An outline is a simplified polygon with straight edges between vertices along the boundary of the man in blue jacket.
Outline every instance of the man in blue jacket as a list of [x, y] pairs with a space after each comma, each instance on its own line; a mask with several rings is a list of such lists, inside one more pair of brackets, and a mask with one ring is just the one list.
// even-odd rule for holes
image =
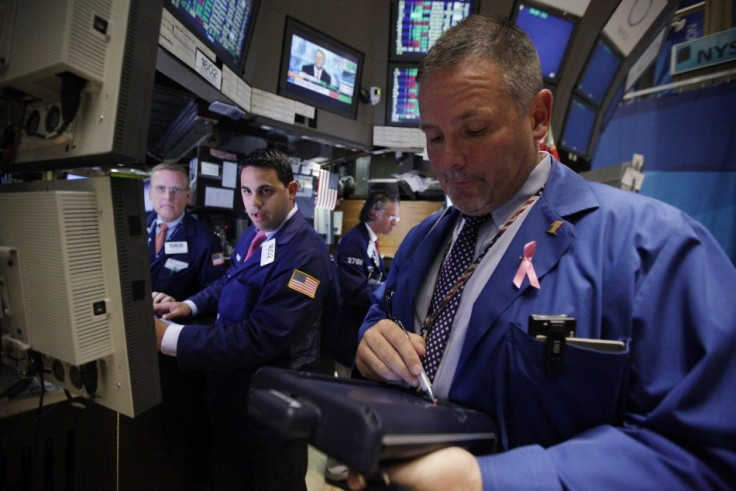
[[314, 63], [305, 65], [302, 67], [302, 71], [318, 80], [327, 84], [331, 84], [331, 77], [329, 73], [324, 70], [325, 54], [321, 49], [317, 49], [314, 54]]
[[[198, 292], [223, 275], [226, 269], [221, 246], [217, 237], [210, 228], [185, 211], [190, 197], [189, 175], [185, 168], [173, 162], [164, 162], [152, 168], [149, 186], [149, 196], [154, 209], [147, 216], [148, 247], [154, 304], [169, 299], [184, 299]], [[170, 456], [167, 462], [181, 480], [184, 489], [196, 489], [205, 484], [203, 475], [197, 465], [207, 458], [209, 435], [206, 412], [203, 400], [204, 382], [202, 373], [183, 373], [178, 367], [175, 359], [161, 355], [159, 361], [162, 395], [161, 408], [163, 439]]]
[[[418, 384], [417, 375], [425, 367], [439, 399], [483, 410], [493, 416], [499, 427], [499, 454], [476, 456], [453, 446], [386, 470], [392, 482], [414, 489], [733, 489], [736, 484], [736, 355], [736, 296], [736, 268], [704, 227], [674, 208], [653, 199], [588, 182], [537, 148], [549, 128], [553, 94], [544, 89], [538, 57], [528, 37], [515, 27], [476, 16], [457, 24], [439, 39], [422, 62], [419, 71], [421, 124], [432, 169], [454, 205], [446, 213], [431, 216], [410, 232], [396, 254], [384, 288], [394, 291], [393, 315], [415, 331], [409, 338], [388, 318], [383, 297], [375, 299], [361, 330], [356, 366], [367, 378]], [[585, 338], [587, 348], [567, 341], [562, 358], [547, 352], [547, 342], [528, 333], [529, 316], [563, 314], [576, 318], [575, 338]], [[469, 279], [454, 280], [449, 293], [435, 295], [435, 290], [445, 289], [445, 265], [459, 264], [453, 249], [465, 250], [471, 241]], [[350, 484], [358, 487], [360, 477], [352, 474]]]
[[[220, 243], [217, 237], [209, 227], [197, 220], [185, 211], [191, 193], [188, 173], [183, 167], [175, 163], [161, 163], [152, 168], [149, 189], [149, 194], [154, 210], [148, 213], [147, 220], [148, 244], [154, 302], [170, 297], [180, 300], [184, 299], [196, 293], [224, 274], [226, 268]], [[162, 239], [157, 250], [157, 235]], [[162, 225], [165, 229], [162, 233]]]
[[357, 333], [371, 304], [370, 297], [385, 279], [386, 271], [383, 258], [379, 252], [378, 235], [389, 235], [399, 220], [399, 201], [396, 196], [382, 192], [375, 192], [368, 197], [360, 212], [359, 223], [345, 234], [337, 245], [336, 258], [342, 303], [331, 342], [331, 352], [338, 363], [337, 370], [340, 375], [349, 378], [358, 344]]
[[257, 150], [241, 161], [240, 188], [245, 209], [253, 223], [243, 234], [234, 250], [231, 265], [225, 275], [202, 291], [182, 302], [163, 302], [156, 307], [156, 312], [169, 319], [216, 312], [217, 316], [214, 325], [177, 325], [156, 319], [156, 331], [162, 353], [176, 357], [182, 370], [207, 370], [207, 399], [213, 434], [214, 489], [304, 489], [307, 464], [307, 445], [303, 442], [291, 443], [275, 442], [254, 422], [247, 418], [248, 388], [252, 375], [259, 367], [267, 365], [300, 370], [319, 370], [319, 330], [324, 307], [331, 294], [334, 277], [328, 251], [323, 241], [299, 210], [295, 202], [297, 187], [287, 155], [274, 150]]

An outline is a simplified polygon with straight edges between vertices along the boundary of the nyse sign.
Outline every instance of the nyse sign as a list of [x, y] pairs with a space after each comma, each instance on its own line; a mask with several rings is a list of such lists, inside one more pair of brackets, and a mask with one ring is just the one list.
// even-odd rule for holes
[[736, 60], [736, 27], [712, 35], [674, 45], [672, 51], [670, 73], [674, 75], [689, 71]]
[[218, 90], [221, 90], [222, 82], [222, 70], [216, 66], [217, 65], [200, 51], [196, 50], [196, 66], [195, 68], [197, 72], [201, 76]]

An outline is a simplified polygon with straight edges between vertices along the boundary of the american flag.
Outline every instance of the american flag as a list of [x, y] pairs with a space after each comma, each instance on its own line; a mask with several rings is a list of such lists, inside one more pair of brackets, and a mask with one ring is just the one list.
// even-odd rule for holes
[[339, 178], [338, 174], [321, 169], [319, 172], [319, 176], [316, 201], [315, 204], [316, 208], [322, 208], [330, 210], [334, 210], [337, 203], [338, 189], [338, 184]]
[[288, 283], [288, 287], [294, 290], [304, 294], [314, 299], [317, 288], [320, 282], [315, 278], [299, 270], [295, 269]]

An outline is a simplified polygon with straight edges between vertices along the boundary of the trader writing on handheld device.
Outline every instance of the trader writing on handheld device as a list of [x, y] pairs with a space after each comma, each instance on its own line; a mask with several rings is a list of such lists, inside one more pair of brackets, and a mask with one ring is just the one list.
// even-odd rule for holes
[[[472, 15], [443, 34], [420, 64], [418, 77], [421, 120], [432, 170], [454, 205], [444, 213], [430, 216], [407, 234], [394, 259], [384, 289], [394, 291], [390, 314], [385, 298], [376, 296], [361, 328], [355, 367], [368, 379], [418, 384], [424, 368], [437, 398], [489, 413], [497, 422], [499, 454], [475, 456], [457, 446], [439, 450], [404, 464], [385, 468], [386, 474], [398, 486], [423, 489], [584, 489], [593, 488], [726, 489], [736, 487], [736, 420], [730, 415], [736, 402], [736, 368], [736, 300], [731, 288], [736, 282], [736, 269], [708, 231], [676, 208], [646, 197], [586, 181], [538, 147], [549, 128], [554, 96], [543, 85], [539, 57], [527, 35], [509, 23]], [[576, 339], [622, 341], [624, 348], [613, 351], [568, 343], [559, 370], [549, 371], [547, 342], [527, 333], [530, 316], [565, 314], [576, 321]], [[354, 472], [347, 482], [352, 489], [361, 488], [365, 481]], [[400, 320], [410, 333], [408, 337], [391, 317]]]

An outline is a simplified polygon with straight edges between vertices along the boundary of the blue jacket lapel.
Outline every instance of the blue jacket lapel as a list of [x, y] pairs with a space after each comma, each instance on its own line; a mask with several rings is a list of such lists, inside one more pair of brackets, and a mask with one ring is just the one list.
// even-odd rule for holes
[[[519, 267], [524, 245], [533, 240], [537, 242], [533, 263], [542, 288], [544, 288], [544, 276], [553, 269], [563, 255], [573, 244], [575, 237], [574, 226], [565, 220], [565, 217], [597, 206], [597, 203], [580, 176], [574, 174], [556, 162], [547, 184], [545, 191], [532, 209], [512, 241], [500, 262], [474, 306], [460, 360], [461, 365], [465, 362], [476, 344], [496, 322], [501, 313], [508, 309], [509, 305], [521, 297], [527, 290], [532, 289], [526, 277], [520, 288], [516, 288], [512, 281]], [[563, 222], [558, 227], [552, 227], [556, 222]], [[559, 203], [564, 197], [564, 203]]]
[[406, 267], [410, 271], [416, 272], [418, 274], [405, 275], [396, 286], [397, 293], [407, 292], [411, 295], [409, 299], [404, 300], [395, 306], [397, 316], [406, 322], [411, 322], [406, 325], [412, 325], [414, 317], [414, 307], [418, 293], [429, 271], [436, 256], [444, 245], [448, 236], [451, 232], [459, 213], [456, 209], [450, 207], [448, 211], [438, 216], [429, 230], [423, 238], [419, 240], [415, 250], [409, 252], [410, 257], [406, 260], [410, 262]]

